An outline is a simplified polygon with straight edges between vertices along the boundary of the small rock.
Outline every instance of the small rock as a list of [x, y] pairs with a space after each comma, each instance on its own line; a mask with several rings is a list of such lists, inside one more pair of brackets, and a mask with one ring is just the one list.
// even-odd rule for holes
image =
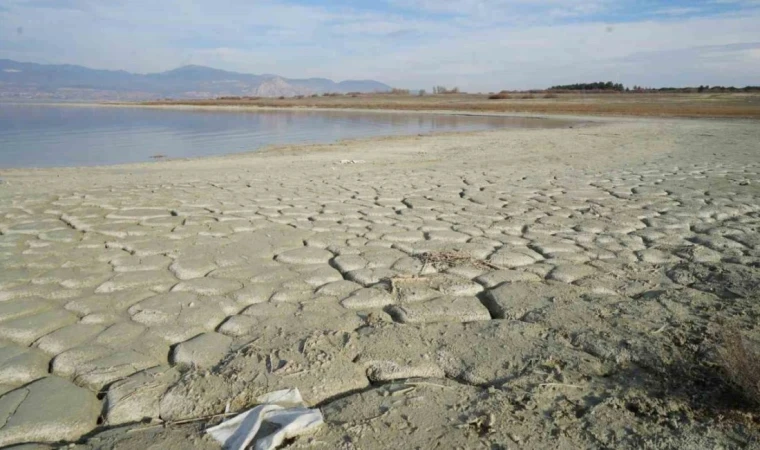
[[498, 270], [479, 276], [474, 280], [488, 288], [494, 287], [504, 283], [508, 283], [522, 281], [540, 281], [541, 277], [533, 273], [514, 270]]
[[580, 264], [565, 264], [557, 266], [548, 274], [547, 279], [554, 280], [566, 283], [572, 283], [577, 280], [590, 276], [596, 273], [598, 271], [593, 267]]
[[157, 419], [160, 413], [159, 406], [161, 396], [169, 387], [179, 379], [180, 374], [176, 369], [164, 366], [159, 366], [142, 371], [116, 382], [109, 387], [106, 399], [106, 424], [111, 426], [140, 421], [146, 419]]
[[371, 288], [365, 288], [357, 291], [347, 298], [341, 301], [341, 305], [350, 309], [369, 309], [382, 307], [393, 303], [394, 301], [389, 293], [383, 290]]
[[12, 344], [0, 345], [0, 384], [7, 385], [21, 385], [40, 378], [44, 377], [48, 374], [49, 358], [40, 352], [29, 348], [21, 347]]
[[533, 264], [543, 259], [543, 256], [536, 252], [527, 248], [510, 248], [505, 246], [505, 247], [499, 250], [489, 257], [489, 261], [494, 264], [506, 268], [514, 268]]
[[208, 368], [219, 362], [226, 354], [232, 342], [230, 337], [214, 332], [209, 332], [195, 337], [176, 346], [172, 351], [171, 360], [173, 364], [185, 364], [202, 368]]
[[401, 305], [394, 305], [388, 308], [388, 312], [395, 320], [401, 323], [423, 323], [452, 321], [457, 322], [469, 322], [483, 320], [490, 320], [491, 316], [487, 308], [475, 297], [456, 297], [446, 296], [427, 301]]
[[326, 264], [334, 255], [329, 251], [313, 247], [304, 247], [297, 249], [288, 251], [278, 254], [275, 259], [279, 262], [291, 264]]
[[27, 346], [31, 344], [39, 338], [51, 332], [77, 321], [77, 316], [65, 310], [58, 309], [42, 312], [37, 314], [21, 317], [8, 321], [0, 322], [0, 337], [14, 342], [18, 344]]
[[198, 279], [186, 280], [181, 282], [172, 288], [172, 292], [193, 292], [198, 294], [207, 296], [224, 295], [242, 288], [242, 284], [240, 282], [233, 280], [217, 278], [196, 278]]

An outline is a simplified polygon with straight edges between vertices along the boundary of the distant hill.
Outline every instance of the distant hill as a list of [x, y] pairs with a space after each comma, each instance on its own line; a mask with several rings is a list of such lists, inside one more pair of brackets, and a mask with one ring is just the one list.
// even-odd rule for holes
[[160, 73], [138, 74], [121, 71], [97, 70], [75, 65], [48, 65], [0, 59], [0, 99], [113, 100], [134, 100], [164, 98], [213, 98], [223, 96], [243, 96], [272, 97], [319, 94], [330, 92], [344, 93], [353, 92], [383, 92], [391, 90], [390, 86], [371, 80], [350, 80], [339, 82], [321, 78], [299, 79], [290, 79], [274, 75], [257, 75], [232, 72], [201, 66], [191, 65]]

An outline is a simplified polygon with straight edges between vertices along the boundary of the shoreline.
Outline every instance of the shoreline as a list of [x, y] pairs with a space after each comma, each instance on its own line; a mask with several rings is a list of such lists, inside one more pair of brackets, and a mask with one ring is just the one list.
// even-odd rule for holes
[[[159, 159], [141, 162], [108, 164], [87, 166], [69, 166], [0, 168], [0, 176], [27, 171], [39, 172], [52, 171], [65, 171], [80, 172], [90, 170], [121, 170], [153, 168], [163, 165], [175, 163], [212, 162], [216, 160], [225, 161], [255, 157], [288, 154], [292, 156], [306, 155], [314, 151], [336, 150], [348, 146], [365, 146], [384, 142], [411, 143], [420, 139], [442, 137], [482, 137], [490, 134], [507, 133], [512, 131], [537, 132], [554, 129], [566, 129], [566, 127], [550, 127], [548, 128], [502, 128], [468, 131], [445, 131], [416, 134], [394, 134], [344, 139], [320, 143], [271, 144], [258, 149], [215, 155]], [[617, 124], [698, 122], [702, 121], [734, 123], [754, 122], [758, 119], [730, 118], [694, 118], [622, 116], [600, 116], [548, 114], [538, 114], [524, 115], [509, 113], [496, 114], [465, 111], [440, 111], [374, 110], [272, 107], [251, 107], [250, 112], [267, 111], [325, 112], [330, 111], [342, 112], [410, 114], [453, 115], [484, 117], [510, 117], [567, 122], [570, 129], [585, 129]], [[57, 107], [63, 106], [86, 107], [167, 109], [180, 111], [195, 110], [225, 111], [234, 113], [238, 107], [218, 106], [156, 105], [144, 105], [96, 103], [42, 103], [38, 105]]]
[[648, 117], [630, 116], [606, 116], [532, 113], [528, 112], [483, 112], [453, 109], [449, 110], [427, 109], [412, 110], [406, 109], [385, 109], [341, 108], [310, 106], [286, 106], [224, 105], [201, 105], [179, 104], [175, 105], [157, 104], [109, 102], [0, 102], [0, 106], [4, 104], [24, 106], [25, 105], [63, 107], [88, 107], [154, 109], [189, 111], [249, 112], [341, 112], [345, 113], [394, 114], [456, 115], [461, 116], [488, 117], [506, 117], [567, 120], [592, 119], [627, 119], [639, 119]]
[[[444, 131], [419, 134], [408, 134], [390, 135], [343, 139], [330, 142], [316, 143], [276, 144], [267, 145], [255, 150], [249, 150], [218, 155], [198, 156], [179, 158], [165, 158], [133, 163], [122, 163], [87, 166], [24, 167], [12, 168], [0, 168], [0, 177], [4, 173], [31, 171], [35, 172], [52, 171], [70, 171], [79, 172], [89, 170], [109, 170], [151, 168], [162, 164], [224, 161], [262, 157], [281, 156], [286, 154], [292, 156], [307, 156], [313, 152], [320, 152], [343, 149], [350, 146], [366, 146], [385, 143], [392, 143], [409, 144], [427, 138], [466, 137], [486, 137], [490, 134], [503, 133], [515, 130], [528, 131], [533, 130], [537, 131], [562, 128], [504, 128], [498, 129], [467, 131]], [[605, 122], [588, 122], [576, 123], [572, 128], [590, 128], [605, 125]]]
[[344, 113], [401, 114], [452, 115], [482, 117], [505, 117], [566, 120], [598, 120], [602, 121], [657, 120], [759, 121], [760, 115], [735, 116], [717, 115], [713, 116], [703, 115], [638, 114], [613, 113], [601, 111], [596, 113], [550, 112], [508, 111], [481, 111], [469, 109], [431, 109], [377, 108], [318, 106], [302, 106], [298, 105], [284, 106], [230, 105], [176, 104], [151, 104], [140, 102], [0, 102], [0, 104], [45, 106], [76, 107], [129, 108], [189, 111], [250, 112], [276, 112], [280, 111], [289, 112], [340, 112]]
[[[341, 139], [319, 143], [268, 144], [257, 149], [234, 152], [227, 154], [160, 159], [139, 162], [106, 164], [87, 166], [21, 167], [0, 168], [0, 173], [29, 170], [39, 171], [50, 170], [76, 170], [104, 168], [118, 168], [141, 167], [146, 164], [158, 164], [170, 162], [200, 160], [212, 160], [216, 158], [243, 158], [257, 154], [264, 154], [286, 150], [292, 153], [307, 152], [311, 149], [337, 145], [342, 146], [356, 144], [439, 136], [458, 135], [463, 137], [492, 132], [533, 129], [537, 130], [570, 127], [588, 127], [605, 123], [614, 123], [615, 119], [604, 120], [594, 117], [576, 117], [556, 115], [481, 114], [464, 111], [423, 111], [385, 110], [326, 109], [316, 108], [311, 109], [301, 108], [257, 108], [245, 109], [245, 112], [284, 112], [323, 113], [328, 112], [351, 113], [413, 115], [417, 114], [449, 116], [519, 118], [554, 122], [551, 126], [545, 128], [539, 127], [534, 128], [508, 127], [479, 130], [447, 131], [432, 131], [424, 133], [400, 134], [391, 133], [386, 135]], [[199, 107], [94, 103], [40, 103], [33, 106], [90, 108], [94, 107], [115, 108], [161, 109], [183, 111], [208, 111], [236, 113], [241, 111], [234, 107]], [[23, 102], [17, 105], [28, 105]]]
[[[504, 112], [483, 112], [463, 110], [411, 110], [307, 107], [287, 107], [215, 105], [149, 105], [137, 103], [42, 102], [38, 103], [15, 102], [5, 102], [9, 105], [60, 107], [154, 109], [174, 111], [249, 112], [253, 113], [280, 112], [327, 113], [331, 112], [369, 114], [417, 114], [451, 116], [492, 117], [517, 118], [563, 122], [569, 124], [576, 128], [584, 128], [627, 123], [700, 122], [753, 123], [759, 120], [754, 118], [720, 117], [668, 117], [596, 115], [547, 114]], [[72, 166], [0, 168], [0, 174], [9, 174], [26, 171], [66, 170], [75, 171], [105, 169], [111, 168], [116, 169], [143, 168], [147, 165], [167, 164], [171, 162], [212, 161], [216, 159], [241, 158], [287, 151], [292, 154], [305, 153], [317, 148], [397, 140], [412, 140], [424, 137], [458, 135], [463, 137], [512, 130], [520, 130], [520, 128], [497, 129], [468, 131], [444, 131], [419, 134], [394, 134], [346, 139], [320, 143], [272, 144], [253, 150], [247, 150], [220, 155], [215, 155], [160, 159], [149, 161], [83, 166]]]

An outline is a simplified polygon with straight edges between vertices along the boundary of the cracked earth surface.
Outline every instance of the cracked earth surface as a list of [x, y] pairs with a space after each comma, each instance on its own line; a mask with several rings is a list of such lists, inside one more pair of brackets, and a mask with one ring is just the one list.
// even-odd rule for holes
[[715, 342], [726, 322], [758, 339], [760, 252], [760, 129], [757, 122], [618, 120], [554, 130], [512, 130], [470, 134], [388, 139], [274, 150], [258, 154], [102, 168], [4, 171], [0, 200], [0, 444], [69, 442], [76, 448], [219, 448], [201, 432], [208, 421], [185, 421], [249, 408], [263, 392], [298, 386], [308, 403], [322, 408], [327, 423], [317, 434], [290, 442], [292, 448], [359, 449], [414, 448], [748, 448], [758, 443], [756, 424], [717, 418], [731, 394], [715, 370]]

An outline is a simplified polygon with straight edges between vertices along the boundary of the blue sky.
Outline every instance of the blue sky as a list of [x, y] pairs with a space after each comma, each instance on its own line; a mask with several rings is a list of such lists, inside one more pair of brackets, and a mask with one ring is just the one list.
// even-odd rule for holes
[[222, 69], [254, 73], [272, 73], [290, 77], [325, 77], [338, 80], [364, 78], [376, 79], [398, 87], [429, 88], [435, 85], [457, 86], [468, 91], [535, 88], [582, 81], [611, 80], [631, 85], [760, 85], [760, 0], [363, 0], [0, 0], [0, 58], [46, 63], [70, 63], [105, 69], [121, 69], [137, 72], [157, 72], [188, 64], [207, 65]]

